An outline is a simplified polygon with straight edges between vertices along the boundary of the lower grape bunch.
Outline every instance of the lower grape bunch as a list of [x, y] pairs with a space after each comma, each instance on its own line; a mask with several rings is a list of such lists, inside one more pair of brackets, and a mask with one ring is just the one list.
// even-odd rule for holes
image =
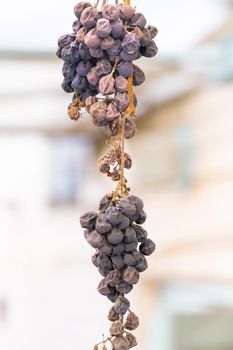
[[[146, 230], [141, 225], [146, 221], [146, 214], [143, 208], [143, 202], [139, 197], [132, 195], [114, 201], [113, 194], [107, 194], [100, 200], [98, 213], [94, 211], [88, 211], [80, 217], [80, 224], [85, 229], [84, 234], [87, 241], [96, 251], [92, 257], [93, 264], [98, 268], [99, 272], [103, 277], [98, 286], [99, 293], [105, 296], [114, 304], [109, 312], [108, 319], [113, 322], [110, 328], [110, 338], [108, 338], [115, 350], [127, 350], [137, 345], [136, 338], [129, 331], [135, 330], [139, 324], [138, 318], [130, 309], [130, 301], [124, 296], [132, 290], [134, 285], [139, 281], [140, 273], [146, 270], [148, 266], [145, 256], [151, 255], [155, 249], [155, 243], [149, 238]], [[124, 314], [126, 317], [124, 321]]]

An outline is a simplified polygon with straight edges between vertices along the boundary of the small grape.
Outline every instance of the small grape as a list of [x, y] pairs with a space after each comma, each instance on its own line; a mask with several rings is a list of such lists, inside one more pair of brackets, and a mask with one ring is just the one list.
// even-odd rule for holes
[[87, 86], [87, 82], [86, 77], [82, 77], [77, 74], [76, 75], [72, 81], [71, 85], [74, 90], [78, 91], [83, 89]]
[[133, 226], [136, 232], [138, 242], [144, 242], [145, 238], [146, 239], [148, 234], [146, 230], [142, 227], [134, 224]]
[[146, 211], [142, 211], [139, 215], [139, 216], [136, 221], [137, 224], [143, 224], [146, 220], [147, 216], [145, 212]]
[[118, 227], [120, 230], [124, 230], [128, 228], [130, 224], [130, 220], [127, 216], [123, 215], [123, 219], [122, 221], [118, 226]]
[[128, 54], [133, 54], [139, 50], [140, 44], [138, 37], [132, 32], [128, 32], [124, 37], [122, 43], [122, 47], [125, 53], [126, 52]]
[[113, 103], [109, 103], [107, 109], [106, 115], [106, 119], [109, 121], [112, 121], [119, 117], [120, 115], [119, 111], [117, 109]]
[[115, 88], [117, 92], [122, 93], [127, 92], [128, 90], [128, 81], [125, 77], [121, 76], [117, 76], [115, 79]]
[[138, 272], [142, 272], [144, 271], [148, 268], [148, 264], [146, 259], [142, 254], [139, 258], [138, 262], [137, 263], [134, 267], [135, 267], [135, 270], [136, 268]]
[[115, 321], [111, 326], [109, 332], [110, 330], [110, 335], [112, 336], [116, 336], [124, 333], [124, 327], [121, 321], [119, 320], [117, 321]]
[[126, 253], [130, 253], [136, 250], [138, 245], [138, 243], [135, 239], [133, 242], [127, 243], [125, 245], [125, 251]]
[[103, 213], [99, 214], [99, 215], [97, 219], [96, 224], [95, 226], [97, 231], [102, 234], [106, 233], [111, 231], [112, 227], [112, 226], [108, 220], [107, 219], [105, 214]]
[[128, 294], [133, 288], [133, 286], [124, 281], [121, 281], [116, 287], [116, 289], [119, 293], [124, 294]]
[[88, 234], [87, 239], [88, 243], [94, 248], [100, 248], [102, 245], [104, 241], [104, 237], [95, 230], [92, 231]]
[[141, 243], [139, 247], [139, 251], [144, 255], [151, 255], [155, 250], [155, 243], [150, 239], [145, 239], [144, 242]]
[[61, 56], [62, 60], [63, 60], [70, 63], [77, 63], [79, 60], [79, 46], [75, 43], [71, 43], [63, 48], [61, 52]]
[[84, 228], [92, 230], [95, 225], [97, 217], [97, 213], [94, 211], [88, 211], [80, 217], [80, 224], [82, 228]]
[[78, 33], [77, 32], [81, 27], [82, 26], [79, 19], [76, 19], [73, 23], [72, 28], [74, 33]]
[[108, 299], [113, 303], [115, 303], [119, 296], [119, 292], [115, 291], [113, 292], [112, 292], [108, 295], [107, 296]]
[[151, 36], [150, 31], [146, 28], [145, 28], [141, 31], [143, 32], [143, 36], [140, 39], [140, 46], [143, 47], [148, 45], [152, 39]]
[[105, 102], [101, 101], [93, 104], [90, 109], [90, 113], [93, 119], [93, 122], [98, 126], [102, 126], [106, 124], [107, 122], [106, 117], [107, 105]]
[[104, 58], [105, 55], [103, 50], [100, 48], [98, 48], [94, 49], [96, 48], [90, 48], [89, 50], [90, 54], [93, 58], [97, 58], [99, 59]]
[[114, 226], [116, 226], [121, 223], [123, 218], [121, 213], [120, 212], [116, 207], [113, 206], [109, 208], [106, 212], [106, 216], [109, 222]]
[[130, 243], [136, 241], [137, 239], [136, 233], [133, 227], [131, 226], [125, 230], [124, 238], [124, 242], [126, 243]]
[[88, 2], [82, 2], [78, 3], [77, 5], [75, 5], [74, 9], [74, 13], [77, 18], [81, 18], [80, 17], [84, 9], [88, 7], [92, 7], [92, 5]]
[[130, 303], [127, 298], [122, 297], [118, 297], [118, 298], [114, 306], [114, 310], [120, 315], [124, 315], [128, 310], [130, 307]]
[[114, 256], [121, 255], [124, 251], [124, 245], [122, 242], [114, 246], [113, 247], [112, 252], [112, 256]]
[[129, 266], [133, 266], [137, 264], [137, 260], [135, 258], [132, 253], [125, 253], [124, 256], [124, 261], [125, 265]]
[[133, 53], [128, 53], [123, 50], [120, 52], [120, 56], [123, 61], [126, 61], [131, 62], [138, 59], [139, 57], [140, 59], [140, 52], [137, 51]]
[[117, 107], [120, 112], [122, 112], [128, 108], [130, 102], [129, 97], [130, 96], [126, 93], [116, 93], [115, 98], [116, 107]]
[[115, 87], [114, 89], [115, 84], [115, 80], [112, 76], [112, 74], [108, 74], [100, 79], [99, 84], [99, 90], [102, 95], [107, 95], [111, 94], [115, 92]]
[[105, 75], [109, 74], [111, 72], [112, 68], [112, 66], [110, 62], [108, 62], [110, 61], [106, 59], [102, 59], [98, 61], [96, 65], [96, 73], [98, 76]]
[[111, 259], [112, 261], [113, 267], [116, 269], [122, 269], [125, 265], [125, 263], [123, 257], [120, 255], [114, 255], [114, 257], [113, 255]]
[[136, 65], [134, 65], [133, 80], [133, 84], [134, 86], [138, 86], [142, 84], [145, 80], [145, 75], [141, 68]]
[[105, 5], [102, 10], [102, 17], [107, 19], [111, 21], [115, 21], [115, 20], [119, 19], [119, 10], [116, 6], [109, 4], [110, 5]]
[[147, 30], [148, 30], [151, 36], [151, 39], [155, 38], [157, 36], [158, 30], [157, 28], [151, 25], [149, 25], [148, 27], [147, 25]]
[[99, 18], [96, 25], [96, 32], [99, 38], [103, 39], [109, 36], [112, 30], [111, 24], [110, 23], [108, 19], [104, 18]]
[[87, 79], [89, 83], [93, 86], [97, 86], [99, 82], [100, 78], [97, 74], [97, 70], [96, 66], [94, 67], [92, 67], [88, 73], [87, 75]]
[[137, 341], [134, 335], [129, 332], [127, 332], [125, 336], [125, 338], [128, 343], [130, 348], [132, 348], [138, 345]]
[[80, 17], [80, 21], [83, 26], [88, 29], [90, 29], [96, 26], [96, 22], [97, 22], [99, 16], [98, 14], [98, 10], [95, 8], [91, 6], [92, 7], [88, 7], [83, 10]]
[[59, 37], [58, 42], [58, 46], [61, 48], [63, 48], [72, 43], [75, 39], [75, 35], [73, 34], [64, 34], [66, 35], [61, 35], [63, 36]]
[[97, 259], [98, 253], [96, 253], [92, 255], [92, 262], [96, 268], [97, 266], [98, 268]]
[[116, 227], [114, 227], [111, 232], [107, 235], [107, 239], [110, 244], [116, 245], [120, 243], [121, 241], [122, 243], [123, 238], [123, 234], [121, 230], [120, 230]]
[[134, 203], [130, 203], [128, 199], [129, 198], [124, 198], [119, 201], [118, 205], [120, 212], [126, 216], [130, 219], [135, 215], [136, 211], [137, 211], [136, 206]]
[[113, 350], [129, 350], [129, 344], [125, 337], [121, 335], [122, 336], [116, 336], [113, 341]]
[[99, 268], [109, 270], [113, 269], [112, 268], [112, 264], [110, 259], [107, 255], [99, 253], [97, 259], [97, 263]]
[[138, 197], [134, 195], [129, 195], [128, 198], [129, 202], [135, 205], [138, 213], [142, 212], [144, 205], [142, 200]]
[[71, 81], [67, 79], [64, 79], [61, 85], [64, 91], [68, 93], [74, 92], [73, 88], [71, 86]]
[[136, 329], [139, 325], [139, 319], [137, 315], [131, 311], [129, 311], [129, 314], [127, 316], [126, 321], [124, 325], [126, 329], [131, 330], [131, 331]]
[[124, 3], [121, 3], [117, 5], [117, 9], [118, 8], [120, 13], [120, 17], [125, 20], [128, 20], [134, 16], [135, 12], [132, 6], [129, 5]]
[[103, 38], [101, 42], [101, 46], [100, 46], [102, 50], [106, 50], [111, 48], [114, 44], [115, 41], [114, 40], [111, 36], [107, 36], [109, 37], [105, 37], [104, 40]]
[[111, 292], [110, 287], [109, 289], [108, 285], [106, 281], [106, 278], [105, 278], [101, 280], [97, 288], [98, 292], [103, 295], [106, 296], [110, 294]]
[[117, 313], [116, 312], [114, 308], [115, 307], [112, 307], [109, 312], [108, 316], [108, 320], [113, 322], [119, 319], [119, 314]]
[[77, 31], [76, 36], [76, 41], [80, 42], [78, 43], [84, 42], [84, 38], [87, 32], [87, 29], [83, 27], [82, 27]]
[[91, 58], [90, 52], [88, 48], [85, 44], [86, 43], [81, 42], [79, 45], [79, 54], [81, 59], [84, 60], [90, 60]]
[[125, 270], [123, 274], [123, 280], [128, 283], [132, 285], [137, 284], [139, 280], [139, 278], [140, 276], [138, 271], [132, 266], [128, 266]]
[[106, 50], [107, 54], [110, 56], [114, 57], [116, 62], [116, 57], [120, 54], [121, 50], [121, 42], [118, 38], [116, 41], [115, 39], [113, 46], [112, 44], [111, 48]]
[[73, 79], [75, 75], [76, 66], [75, 65], [68, 62], [64, 62], [62, 70], [62, 73], [65, 79], [69, 80], [73, 80]]
[[125, 138], [128, 139], [132, 138], [135, 134], [137, 129], [136, 130], [136, 125], [134, 121], [133, 122], [132, 118], [127, 117], [125, 123]]
[[101, 43], [101, 39], [97, 36], [97, 31], [94, 27], [93, 29], [89, 30], [85, 36], [84, 37], [84, 41], [86, 45], [89, 49], [91, 48], [98, 49], [96, 48], [100, 48]]
[[127, 61], [123, 62], [124, 61], [120, 62], [117, 68], [117, 70], [119, 74], [120, 75], [127, 78], [128, 77], [132, 75], [133, 75], [133, 70], [134, 70], [132, 62], [125, 62]]
[[111, 30], [111, 35], [114, 39], [118, 39], [123, 37], [125, 33], [124, 26], [122, 20], [118, 19], [113, 22], [111, 22], [112, 32]]
[[158, 51], [158, 49], [156, 45], [153, 40], [151, 41], [150, 41], [148, 45], [144, 47], [141, 47], [140, 51], [142, 55], [142, 56], [149, 57], [149, 58], [152, 57], [156, 55]]
[[145, 16], [141, 13], [135, 13], [135, 14], [131, 19], [130, 23], [132, 26], [136, 26], [142, 29], [145, 27], [147, 21], [146, 20]]
[[99, 206], [99, 211], [105, 211], [109, 206], [112, 199], [113, 198], [109, 195], [105, 195], [100, 201]]
[[116, 285], [118, 285], [121, 281], [122, 280], [120, 271], [118, 270], [112, 270], [108, 275], [106, 278], [106, 280], [109, 286], [112, 287], [116, 287]]

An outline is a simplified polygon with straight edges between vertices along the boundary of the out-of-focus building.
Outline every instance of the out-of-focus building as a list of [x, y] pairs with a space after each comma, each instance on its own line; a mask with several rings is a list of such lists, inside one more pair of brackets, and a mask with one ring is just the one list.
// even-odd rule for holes
[[[232, 248], [233, 234], [233, 159], [232, 122], [233, 108], [233, 29], [231, 16], [218, 30], [214, 30], [190, 51], [180, 56], [163, 56], [149, 62], [140, 62], [146, 73], [147, 83], [137, 89], [139, 102], [137, 119], [138, 135], [127, 143], [127, 147], [134, 160], [132, 171], [127, 174], [133, 192], [143, 198], [148, 217], [145, 227], [157, 244], [157, 253], [149, 258], [149, 268], [143, 275], [132, 297], [132, 310], [139, 314], [142, 325], [137, 333], [141, 349], [178, 350], [232, 350], [233, 290]], [[83, 348], [101, 339], [101, 332], [109, 329], [106, 317], [110, 304], [94, 290], [100, 277], [90, 261], [92, 250], [85, 242], [78, 221], [79, 214], [87, 209], [96, 208], [99, 198], [112, 188], [112, 184], [96, 171], [95, 159], [104, 152], [105, 145], [102, 132], [93, 127], [87, 114], [77, 123], [71, 123], [64, 113], [71, 97], [60, 90], [61, 64], [49, 53], [24, 52], [20, 54], [11, 52], [1, 56], [0, 74], [4, 85], [1, 90], [0, 145], [0, 214], [0, 348], [7, 350], [34, 350], [56, 348], [57, 350]]]

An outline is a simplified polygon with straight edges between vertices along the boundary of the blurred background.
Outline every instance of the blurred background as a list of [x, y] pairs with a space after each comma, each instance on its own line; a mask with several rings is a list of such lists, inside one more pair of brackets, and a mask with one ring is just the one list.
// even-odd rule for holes
[[[137, 114], [138, 135], [127, 143], [127, 148], [134, 160], [133, 167], [128, 176], [133, 193], [143, 198], [148, 217], [145, 227], [157, 244], [157, 253], [148, 259], [150, 267], [142, 276], [140, 282], [131, 294], [132, 309], [140, 316], [141, 325], [137, 333], [140, 350], [233, 350], [233, 99], [233, 0], [136, 0], [131, 3], [145, 14], [150, 24], [155, 24], [160, 30], [156, 41], [160, 52], [155, 59], [141, 60], [139, 65], [144, 68], [147, 80], [137, 91], [139, 103]], [[77, 123], [72, 123], [65, 114], [71, 96], [60, 90], [62, 62], [55, 57], [57, 37], [71, 31], [75, 1], [41, 0], [38, 4], [25, 0], [2, 3], [0, 15], [0, 348], [4, 350], [66, 350], [89, 349], [107, 333], [109, 324], [105, 318], [111, 304], [95, 290], [100, 277], [89, 259], [94, 250], [85, 243], [79, 224], [79, 215], [86, 210], [97, 208], [99, 199], [113, 188], [113, 184], [97, 172], [96, 159], [105, 152], [105, 135], [93, 126], [87, 114]]]

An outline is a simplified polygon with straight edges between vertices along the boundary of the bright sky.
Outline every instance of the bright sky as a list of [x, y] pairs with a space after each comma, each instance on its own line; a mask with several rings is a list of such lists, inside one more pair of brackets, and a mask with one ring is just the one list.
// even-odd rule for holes
[[[1, 7], [0, 18], [0, 50], [55, 50], [57, 37], [65, 33], [70, 32], [72, 23], [75, 18], [73, 14], [73, 8], [76, 3], [74, 0], [59, 1], [51, 0], [41, 0], [37, 2], [26, 0], [14, 1], [4, 1]], [[142, 1], [136, 0], [132, 0], [132, 4], [137, 6], [138, 10], [145, 14], [150, 24], [155, 24], [159, 30], [159, 34], [157, 41], [160, 50], [160, 54], [174, 54], [181, 53], [188, 49], [205, 35], [218, 26], [227, 16], [227, 10], [224, 0], [146, 0]]]

